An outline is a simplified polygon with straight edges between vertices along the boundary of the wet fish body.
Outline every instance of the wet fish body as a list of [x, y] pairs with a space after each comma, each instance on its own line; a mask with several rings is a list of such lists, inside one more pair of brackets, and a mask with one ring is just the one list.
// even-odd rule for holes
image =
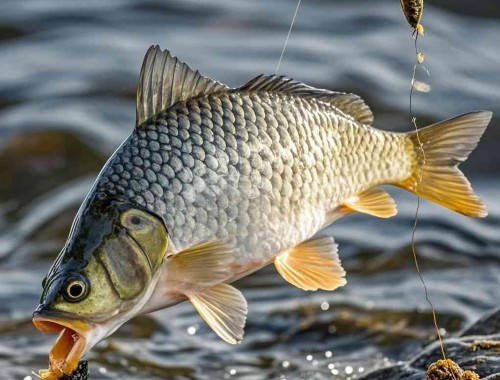
[[203, 76], [158, 47], [151, 47], [144, 60], [137, 95], [136, 128], [107, 162], [76, 216], [66, 244], [43, 282], [43, 292], [33, 320], [40, 330], [60, 334], [49, 356], [50, 368], [39, 373], [44, 380], [53, 380], [76, 369], [80, 358], [98, 342], [111, 334], [131, 317], [189, 300], [209, 326], [224, 340], [235, 345], [243, 338], [247, 309], [245, 297], [229, 283], [272, 262], [286, 281], [304, 290], [333, 290], [346, 284], [345, 276], [333, 238], [326, 236], [312, 237], [323, 227], [352, 212], [361, 212], [384, 218], [396, 215], [396, 206], [390, 195], [376, 186], [386, 184], [398, 186], [467, 216], [484, 217], [487, 211], [458, 167], [476, 146], [491, 118], [491, 112], [473, 112], [410, 133], [394, 133], [372, 129], [373, 115], [360, 96], [314, 88], [284, 77], [260, 75], [238, 89], [233, 89]]
[[175, 248], [181, 250], [204, 241], [216, 239], [234, 239], [238, 248], [238, 262], [242, 265], [254, 260], [269, 261], [282, 251], [310, 237], [328, 222], [328, 213], [350, 197], [382, 183], [402, 181], [410, 175], [414, 153], [402, 134], [383, 132], [364, 125], [320, 100], [283, 93], [252, 92], [242, 89], [183, 101], [138, 127], [109, 162], [95, 190], [107, 195], [124, 197], [163, 217]]

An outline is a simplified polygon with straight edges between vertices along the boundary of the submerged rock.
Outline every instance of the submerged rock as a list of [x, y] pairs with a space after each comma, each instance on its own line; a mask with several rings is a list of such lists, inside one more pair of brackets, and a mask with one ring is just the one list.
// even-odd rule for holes
[[[484, 316], [472, 325], [463, 330], [458, 336], [444, 341], [445, 350], [449, 360], [440, 360], [442, 356], [439, 342], [433, 342], [412, 359], [404, 363], [380, 369], [366, 374], [361, 380], [420, 380], [424, 379], [431, 380], [475, 380], [479, 379], [486, 380], [500, 379], [500, 307]], [[70, 376], [64, 376], [59, 380], [90, 380], [87, 361], [81, 361], [76, 371]]]
[[442, 356], [439, 342], [435, 342], [423, 349], [417, 356], [405, 363], [379, 369], [365, 375], [360, 379], [369, 380], [421, 380], [425, 378], [432, 380], [458, 380], [479, 379], [478, 374], [482, 380], [500, 379], [500, 307], [480, 319], [471, 326], [462, 331], [457, 337], [444, 340], [444, 346], [447, 357], [454, 362], [439, 360]]

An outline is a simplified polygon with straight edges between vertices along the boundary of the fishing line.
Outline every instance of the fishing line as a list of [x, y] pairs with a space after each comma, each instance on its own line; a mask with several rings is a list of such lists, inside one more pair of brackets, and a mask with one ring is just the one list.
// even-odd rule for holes
[[413, 68], [413, 72], [411, 84], [409, 107], [412, 120], [416, 133], [418, 144], [418, 149], [422, 156], [422, 161], [420, 166], [419, 164], [419, 177], [416, 185], [417, 205], [415, 213], [415, 219], [412, 231], [411, 240], [411, 245], [414, 262], [418, 276], [424, 288], [426, 300], [430, 307], [433, 319], [434, 326], [439, 340], [441, 352], [445, 361], [447, 359], [442, 338], [439, 327], [435, 310], [428, 293], [428, 289], [421, 273], [418, 261], [418, 257], [416, 251], [416, 244], [415, 237], [418, 224], [418, 220], [421, 198], [418, 191], [423, 175], [423, 171], [426, 161], [425, 151], [422, 143], [420, 139], [416, 116], [414, 116], [413, 109], [413, 93], [415, 89], [416, 73], [417, 68], [423, 63], [423, 54], [418, 52], [418, 40], [419, 32], [415, 29], [414, 40], [414, 45], [416, 58], [416, 62]]
[[288, 42], [297, 15], [302, 0], [298, 0], [298, 1], [292, 20], [285, 40], [277, 66], [275, 71], [275, 75], [278, 73]]
[[[423, 29], [419, 23], [415, 28], [414, 33], [414, 43], [416, 62], [413, 68], [409, 104], [409, 110], [416, 133], [418, 144], [418, 148], [422, 156], [422, 165], [419, 165], [419, 177], [416, 185], [417, 201], [417, 205], [415, 213], [415, 219], [411, 236], [411, 243], [412, 253], [416, 270], [419, 278], [424, 288], [426, 301], [430, 307], [433, 319], [434, 326], [438, 337], [443, 358], [445, 360], [447, 359], [444, 347], [442, 336], [439, 327], [436, 314], [435, 309], [429, 296], [428, 289], [419, 267], [418, 258], [416, 251], [416, 242], [415, 238], [418, 221], [421, 197], [418, 194], [418, 189], [423, 176], [423, 171], [426, 161], [425, 152], [423, 148], [423, 145], [420, 139], [416, 116], [414, 116], [413, 109], [413, 94], [415, 89], [416, 73], [417, 68], [421, 65], [424, 59], [424, 55], [418, 51], [418, 37], [420, 33], [423, 33]], [[298, 1], [280, 56], [275, 72], [276, 75], [279, 70], [298, 12], [302, 0], [298, 0]], [[427, 74], [429, 75], [428, 71], [426, 70]]]

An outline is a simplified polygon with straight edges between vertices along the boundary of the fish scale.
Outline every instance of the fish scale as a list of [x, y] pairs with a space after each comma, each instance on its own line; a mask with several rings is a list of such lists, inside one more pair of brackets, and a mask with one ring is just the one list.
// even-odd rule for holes
[[179, 250], [213, 238], [235, 240], [239, 248], [241, 261], [259, 258], [269, 259], [280, 252], [312, 236], [325, 222], [325, 214], [350, 197], [377, 184], [409, 177], [411, 167], [403, 135], [378, 131], [354, 121], [340, 111], [317, 100], [275, 93], [250, 93], [234, 90], [227, 93], [210, 95], [178, 103], [138, 128], [115, 154], [99, 179], [97, 187], [98, 191], [114, 196], [119, 195], [162, 216], [165, 222], [174, 247]]

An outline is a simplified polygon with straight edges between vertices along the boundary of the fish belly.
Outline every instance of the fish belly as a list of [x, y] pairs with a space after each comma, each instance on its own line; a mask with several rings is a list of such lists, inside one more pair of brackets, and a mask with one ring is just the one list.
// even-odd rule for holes
[[239, 249], [235, 260], [242, 273], [264, 265], [281, 252], [309, 238], [325, 225], [325, 215], [348, 198], [374, 186], [407, 176], [411, 168], [403, 135], [379, 131], [356, 122], [350, 117], [320, 101], [275, 93], [246, 93], [231, 91], [180, 102], [135, 130], [110, 161], [97, 186], [112, 194], [121, 196], [154, 212], [164, 220], [171, 241], [176, 250], [181, 250], [204, 241], [216, 239], [232, 241]]

